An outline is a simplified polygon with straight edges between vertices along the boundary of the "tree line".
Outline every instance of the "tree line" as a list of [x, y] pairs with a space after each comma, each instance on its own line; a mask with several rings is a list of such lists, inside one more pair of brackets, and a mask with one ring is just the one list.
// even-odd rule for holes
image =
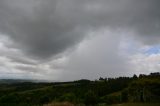
[[52, 102], [63, 102], [65, 101], [70, 102], [75, 104], [79, 104], [94, 105], [103, 103], [104, 104], [112, 104], [128, 102], [160, 102], [160, 73], [158, 72], [156, 73], [152, 73], [148, 75], [140, 74], [139, 76], [135, 75], [132, 76], [134, 77], [128, 77], [108, 78], [104, 78], [100, 77], [99, 80], [92, 81], [85, 79], [74, 81], [68, 82], [64, 82], [42, 83], [38, 83], [28, 82], [9, 84], [0, 84], [0, 104], [21, 104], [29, 104], [32, 106], [37, 105], [41, 105]]

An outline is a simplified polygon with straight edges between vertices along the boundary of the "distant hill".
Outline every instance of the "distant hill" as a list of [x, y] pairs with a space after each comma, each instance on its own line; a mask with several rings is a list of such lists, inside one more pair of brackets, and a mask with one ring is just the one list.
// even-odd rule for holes
[[43, 80], [39, 80], [25, 79], [0, 79], [0, 84], [11, 84], [18, 83], [31, 82], [36, 83], [37, 81], [37, 83], [41, 82], [45, 83], [43, 82], [47, 83], [51, 81]]

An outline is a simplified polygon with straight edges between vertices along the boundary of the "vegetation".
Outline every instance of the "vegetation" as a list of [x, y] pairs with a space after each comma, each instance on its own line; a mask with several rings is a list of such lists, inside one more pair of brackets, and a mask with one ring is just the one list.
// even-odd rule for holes
[[[42, 105], [48, 106], [52, 106], [52, 104], [59, 106], [68, 106], [66, 105], [71, 106], [79, 104], [79, 106], [82, 105], [98, 105], [103, 106], [115, 104], [130, 103], [132, 102], [133, 104], [124, 104], [120, 106], [132, 106], [135, 103], [139, 103], [139, 104], [135, 106], [152, 106], [152, 103], [156, 103], [160, 102], [160, 73], [152, 73], [149, 75], [139, 75], [138, 77], [135, 75], [132, 77], [107, 78], [99, 78], [99, 80], [93, 81], [88, 80], [84, 79], [76, 81], [70, 82], [62, 82], [48, 83], [26, 82], [6, 83], [1, 83], [0, 86], [0, 106], [44, 106]], [[116, 106], [118, 105], [114, 105], [112, 106]], [[153, 105], [156, 106], [156, 104]]]
[[125, 104], [120, 104], [110, 105], [113, 106], [160, 106], [160, 104], [158, 103], [127, 103]]

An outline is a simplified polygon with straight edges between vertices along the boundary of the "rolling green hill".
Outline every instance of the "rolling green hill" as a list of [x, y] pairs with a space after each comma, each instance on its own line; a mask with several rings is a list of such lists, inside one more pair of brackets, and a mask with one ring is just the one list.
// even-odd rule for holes
[[[49, 103], [62, 103], [67, 101], [68, 102], [74, 104], [83, 104], [90, 105], [103, 104], [107, 105], [116, 104], [120, 104], [114, 106], [128, 106], [129, 104], [126, 104], [122, 105], [122, 103], [129, 103], [129, 102], [136, 103], [147, 103], [145, 104], [140, 104], [135, 106], [149, 106], [153, 105], [149, 103], [155, 103], [160, 102], [160, 73], [152, 73], [149, 75], [141, 75], [138, 77], [135, 75], [132, 77], [107, 78], [100, 78], [99, 80], [93, 81], [88, 80], [84, 79], [76, 81], [68, 82], [56, 82], [48, 83], [28, 82], [6, 83], [1, 83], [0, 86], [0, 106], [3, 104], [3, 106], [8, 105], [8, 106], [12, 106], [20, 104], [20, 106], [30, 106], [41, 105]], [[131, 103], [130, 106], [135, 105]]]

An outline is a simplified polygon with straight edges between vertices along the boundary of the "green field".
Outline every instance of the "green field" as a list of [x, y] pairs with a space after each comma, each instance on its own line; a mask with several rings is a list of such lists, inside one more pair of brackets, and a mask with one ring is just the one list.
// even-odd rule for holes
[[[103, 104], [95, 105], [96, 106], [160, 106], [160, 103], [126, 103], [122, 104], [118, 104], [110, 105]], [[46, 105], [43, 106], [87, 106], [83, 104], [82, 105], [78, 104], [80, 105], [74, 105], [67, 102], [65, 103], [53, 103]], [[91, 105], [90, 104], [90, 106], [91, 106]]]
[[160, 103], [125, 103], [127, 104], [123, 104], [111, 105], [112, 106], [160, 106]]
[[[55, 82], [47, 83], [25, 82], [21, 82], [5, 80], [0, 81], [0, 106], [34, 106], [36, 105], [41, 106], [45, 105], [46, 106], [97, 106], [160, 106], [160, 73], [153, 73], [149, 75], [142, 75], [139, 77], [135, 76], [131, 77], [107, 78], [102, 78], [98, 80], [94, 81], [92, 81], [85, 79], [75, 81], [67, 82]], [[116, 105], [110, 105], [112, 104], [118, 104]]]

